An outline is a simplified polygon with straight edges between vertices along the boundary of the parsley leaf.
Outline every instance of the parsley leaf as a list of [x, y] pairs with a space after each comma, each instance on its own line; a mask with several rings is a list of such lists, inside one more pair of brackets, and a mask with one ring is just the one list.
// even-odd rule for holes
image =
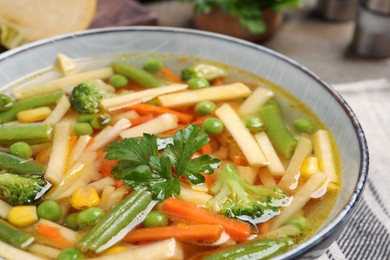
[[[118, 164], [112, 168], [112, 173], [115, 178], [121, 180], [127, 185], [136, 190], [142, 189], [150, 191], [155, 199], [160, 201], [172, 196], [180, 193], [180, 176], [186, 177], [191, 183], [195, 184], [204, 183], [204, 176], [200, 173], [213, 173], [214, 169], [219, 166], [220, 160], [209, 155], [203, 155], [196, 158], [192, 159], [193, 154], [209, 142], [209, 138], [199, 125], [189, 125], [183, 130], [179, 130], [174, 134], [173, 138], [163, 140], [154, 135], [146, 134], [139, 138], [128, 138], [118, 142], [114, 142], [108, 145], [104, 150], [107, 154], [105, 159], [114, 160], [118, 160]], [[159, 156], [159, 149], [163, 150]]]

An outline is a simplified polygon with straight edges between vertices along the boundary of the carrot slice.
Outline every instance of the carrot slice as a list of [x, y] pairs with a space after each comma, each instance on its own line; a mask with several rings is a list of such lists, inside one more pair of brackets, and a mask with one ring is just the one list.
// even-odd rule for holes
[[222, 226], [218, 225], [214, 225], [204, 224], [192, 225], [181, 224], [173, 226], [156, 227], [146, 228], [141, 228], [131, 231], [123, 240], [130, 243], [135, 242], [161, 240], [165, 239], [174, 238], [181, 240], [200, 241], [204, 241], [213, 242], [219, 239], [223, 231]]
[[183, 80], [174, 73], [169, 69], [166, 67], [162, 67], [161, 69], [160, 67], [160, 72], [163, 74], [166, 79], [175, 83], [183, 83]]
[[193, 115], [180, 112], [170, 109], [163, 107], [147, 104], [137, 104], [127, 108], [127, 109], [134, 110], [139, 113], [142, 114], [148, 114], [159, 115], [167, 113], [176, 115], [178, 118], [179, 122], [186, 124], [190, 123], [193, 119]]
[[251, 229], [250, 225], [240, 221], [232, 219], [214, 212], [205, 209], [184, 201], [172, 198], [169, 198], [162, 203], [161, 209], [165, 214], [184, 220], [188, 221], [192, 223], [205, 224], [214, 224], [221, 225], [224, 229], [232, 238], [237, 240], [242, 241], [246, 240], [251, 234]]
[[67, 248], [75, 246], [75, 242], [70, 240], [63, 236], [63, 235], [60, 228], [58, 227], [42, 223], [38, 223], [35, 228], [35, 231], [44, 237], [48, 239], [62, 248]]
[[146, 114], [148, 115], [141, 116], [136, 118], [130, 119], [132, 126], [135, 126], [146, 122], [151, 120], [152, 118], [153, 120], [153, 115], [151, 114]]

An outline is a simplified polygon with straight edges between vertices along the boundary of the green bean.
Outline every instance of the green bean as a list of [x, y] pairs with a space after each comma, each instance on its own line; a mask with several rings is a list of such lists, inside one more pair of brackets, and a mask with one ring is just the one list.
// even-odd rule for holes
[[293, 121], [293, 127], [299, 132], [311, 133], [313, 130], [313, 125], [311, 121], [307, 119], [303, 118], [298, 118]]
[[20, 230], [10, 224], [4, 220], [0, 218], [0, 240], [1, 240], [15, 247], [23, 249], [29, 246], [34, 240], [34, 236], [30, 233], [23, 231]]
[[13, 155], [1, 152], [0, 153], [0, 170], [4, 170], [8, 171], [12, 173], [24, 175], [31, 174], [42, 174], [46, 171], [46, 166], [38, 163], [34, 161], [26, 160]]
[[132, 192], [132, 193], [118, 204], [91, 229], [88, 232], [77, 244], [77, 248], [84, 252], [92, 251], [93, 252], [99, 252], [107, 248], [104, 248], [111, 239], [118, 235], [118, 233], [128, 226], [133, 222], [142, 221], [141, 214], [146, 214], [145, 210], [146, 210], [152, 201], [152, 197], [150, 193], [146, 191], [139, 190]]
[[48, 106], [56, 104], [59, 99], [61, 98], [64, 93], [62, 92], [54, 92], [56, 93], [51, 93], [27, 98], [16, 101], [9, 109], [5, 111], [0, 113], [0, 123], [3, 123], [11, 121], [16, 119], [16, 116], [18, 112], [39, 107]]
[[32, 154], [32, 150], [29, 144], [28, 144], [24, 142], [16, 142], [9, 147], [9, 152], [14, 155], [19, 157], [25, 159], [31, 158]]
[[57, 221], [61, 219], [62, 215], [62, 209], [60, 205], [55, 201], [51, 200], [47, 200], [43, 202], [37, 207], [37, 215], [41, 218], [46, 219], [52, 221]]
[[261, 108], [260, 112], [265, 126], [265, 130], [267, 134], [278, 153], [287, 159], [291, 158], [294, 152], [297, 145], [297, 140], [293, 137], [291, 133], [287, 128], [284, 123], [281, 115], [280, 108], [275, 100], [270, 100]]
[[8, 110], [13, 104], [14, 100], [13, 102], [12, 98], [7, 95], [3, 94], [0, 94], [0, 112]]
[[29, 124], [7, 125], [0, 125], [0, 144], [12, 144], [16, 142], [25, 142], [29, 144], [33, 144], [46, 142], [51, 140], [53, 136], [54, 130], [53, 126], [51, 124], [43, 123], [37, 123], [33, 124]]
[[268, 259], [272, 257], [280, 254], [284, 252], [290, 248], [294, 243], [292, 239], [283, 237], [272, 239], [257, 239], [245, 244], [242, 244], [238, 246], [224, 250], [218, 252], [205, 258], [205, 260], [224, 260], [253, 259], [257, 259], [259, 260], [264, 259]]
[[76, 218], [77, 224], [79, 228], [88, 228], [95, 225], [104, 215], [104, 211], [100, 208], [95, 207], [91, 207], [83, 210], [80, 212], [78, 214]]
[[115, 72], [123, 75], [132, 80], [136, 82], [142, 86], [148, 88], [153, 88], [160, 87], [166, 85], [161, 81], [150, 74], [146, 71], [142, 69], [140, 69], [129, 64], [121, 62], [114, 62], [113, 61], [112, 66]]

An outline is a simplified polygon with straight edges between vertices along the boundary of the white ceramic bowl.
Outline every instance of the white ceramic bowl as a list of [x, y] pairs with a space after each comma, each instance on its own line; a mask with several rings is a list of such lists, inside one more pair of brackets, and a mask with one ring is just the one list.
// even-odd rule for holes
[[277, 258], [288, 259], [298, 257], [311, 259], [320, 256], [341, 232], [361, 196], [363, 187], [368, 174], [368, 151], [364, 134], [358, 121], [351, 109], [341, 96], [328, 84], [324, 82], [310, 71], [287, 57], [261, 46], [233, 38], [216, 34], [192, 30], [160, 27], [120, 27], [86, 31], [57, 37], [36, 42], [4, 53], [0, 55], [0, 88], [5, 87], [21, 77], [39, 71], [45, 71], [54, 64], [58, 53], [62, 53], [75, 58], [97, 56], [95, 64], [107, 63], [114, 54], [123, 53], [138, 53], [143, 52], [190, 55], [229, 64], [260, 75], [287, 90], [297, 97], [315, 112], [331, 130], [335, 138], [341, 154], [342, 168], [343, 172], [341, 193], [332, 212], [321, 229], [308, 240]]

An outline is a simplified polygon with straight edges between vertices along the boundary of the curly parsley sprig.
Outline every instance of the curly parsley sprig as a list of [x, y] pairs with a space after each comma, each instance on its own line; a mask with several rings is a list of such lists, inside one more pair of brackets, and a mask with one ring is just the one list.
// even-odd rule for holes
[[197, 184], [204, 183], [205, 179], [201, 173], [211, 174], [220, 165], [220, 160], [209, 155], [205, 154], [195, 158], [191, 159], [195, 152], [208, 143], [210, 139], [200, 126], [196, 125], [190, 125], [181, 130], [176, 131], [171, 139], [164, 139], [163, 143], [156, 135], [144, 133], [143, 137], [133, 138], [127, 138], [120, 141], [109, 144], [104, 150], [107, 154], [105, 159], [112, 160], [118, 160], [118, 164], [112, 169], [112, 173], [115, 178], [122, 181], [128, 186], [135, 190], [149, 190], [152, 194], [154, 199], [161, 201], [176, 194], [180, 194], [180, 178], [184, 177], [193, 184]]

